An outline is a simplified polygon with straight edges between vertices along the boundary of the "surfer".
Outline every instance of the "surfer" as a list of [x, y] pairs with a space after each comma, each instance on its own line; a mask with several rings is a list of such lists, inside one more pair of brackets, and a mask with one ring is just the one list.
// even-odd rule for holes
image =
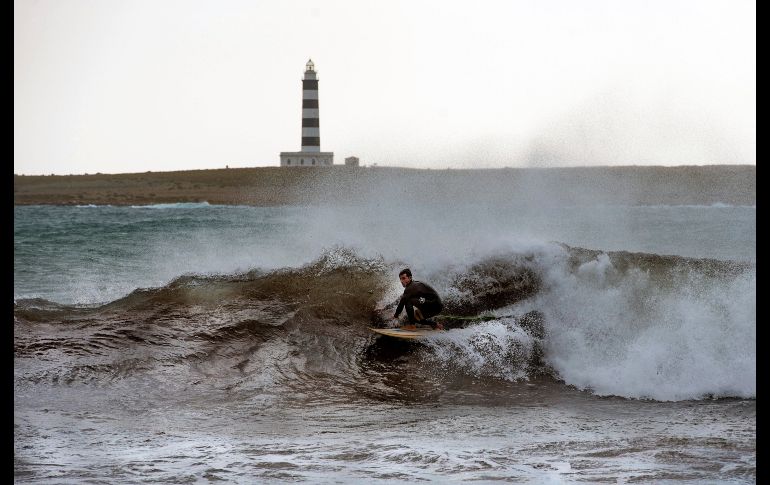
[[399, 274], [399, 278], [402, 285], [405, 288], [393, 318], [397, 320], [402, 310], [405, 309], [408, 317], [409, 325], [405, 325], [401, 328], [412, 330], [416, 329], [416, 323], [429, 324], [433, 329], [443, 329], [443, 325], [429, 319], [442, 311], [443, 305], [439, 296], [433, 288], [426, 284], [412, 279], [412, 274], [410, 268], [405, 268]]

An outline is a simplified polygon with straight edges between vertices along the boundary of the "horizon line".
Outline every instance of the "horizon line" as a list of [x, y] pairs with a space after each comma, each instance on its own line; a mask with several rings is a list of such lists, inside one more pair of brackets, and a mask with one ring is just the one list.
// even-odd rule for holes
[[334, 164], [330, 166], [306, 167], [284, 167], [276, 165], [237, 167], [231, 167], [227, 165], [223, 167], [170, 170], [150, 170], [138, 172], [105, 172], [63, 173], [13, 173], [14, 177], [21, 176], [38, 177], [61, 176], [127, 175], [158, 173], [168, 173], [221, 170], [283, 169], [288, 170], [323, 170], [338, 167], [349, 169], [396, 169], [434, 171], [468, 171], [491, 170], [538, 170], [561, 169], [604, 168], [671, 168], [694, 167], [756, 167], [756, 163], [726, 164], [690, 164], [668, 165], [635, 164], [621, 165], [576, 165], [530, 166], [480, 167], [476, 168], [466, 167], [457, 168], [453, 167], [440, 168], [424, 167], [412, 167], [396, 165], [380, 165], [375, 163], [370, 165], [350, 166], [343, 164]]

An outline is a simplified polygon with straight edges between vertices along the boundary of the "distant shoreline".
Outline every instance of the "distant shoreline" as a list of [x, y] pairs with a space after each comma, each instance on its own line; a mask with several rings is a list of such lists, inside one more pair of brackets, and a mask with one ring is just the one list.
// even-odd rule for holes
[[562, 203], [580, 203], [599, 197], [603, 202], [642, 205], [667, 204], [705, 204], [756, 205], [756, 165], [570, 167], [556, 168], [425, 169], [382, 167], [348, 167], [340, 166], [314, 168], [264, 167], [114, 174], [62, 175], [14, 175], [14, 205], [142, 205], [166, 203], [205, 202], [212, 204], [266, 206], [356, 202], [362, 202], [373, 195], [398, 197], [400, 192], [447, 200], [448, 204], [454, 199], [472, 196], [495, 203], [536, 196], [540, 193], [549, 192]]

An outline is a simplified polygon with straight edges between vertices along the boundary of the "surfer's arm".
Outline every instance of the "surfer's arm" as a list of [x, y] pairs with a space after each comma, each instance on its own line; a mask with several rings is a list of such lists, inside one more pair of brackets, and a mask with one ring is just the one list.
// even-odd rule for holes
[[398, 318], [403, 308], [405, 308], [408, 317], [408, 321], [413, 324], [415, 322], [413, 305], [411, 301], [404, 296], [399, 303], [394, 318]]
[[405, 304], [405, 298], [402, 296], [396, 309], [394, 316], [394, 318], [398, 318], [398, 317], [403, 309]]

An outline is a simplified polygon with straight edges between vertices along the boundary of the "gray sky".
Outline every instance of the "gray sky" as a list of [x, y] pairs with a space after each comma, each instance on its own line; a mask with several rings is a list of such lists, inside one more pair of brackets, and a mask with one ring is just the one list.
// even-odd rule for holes
[[423, 168], [609, 165], [756, 164], [756, 10], [754, 1], [702, 0], [599, 1], [595, 0], [479, 1], [253, 0], [14, 0], [14, 172], [27, 174], [112, 173], [279, 165], [279, 151], [299, 151], [301, 132], [301, 80], [307, 58], [313, 58], [319, 77], [321, 150], [335, 152], [335, 163], [355, 154], [363, 163]]

